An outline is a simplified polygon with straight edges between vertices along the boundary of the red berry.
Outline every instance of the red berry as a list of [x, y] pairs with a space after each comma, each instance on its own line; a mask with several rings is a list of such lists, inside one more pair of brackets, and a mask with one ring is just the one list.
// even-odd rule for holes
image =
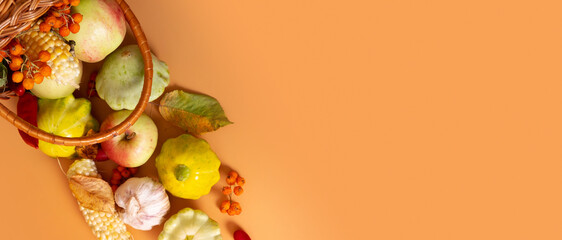
[[230, 171], [228, 175], [233, 177], [235, 180], [239, 175], [236, 171], [232, 170], [233, 171]]
[[117, 184], [121, 183], [121, 178], [117, 178], [114, 176], [113, 175], [110, 181], [110, 183]]
[[119, 172], [115, 172], [115, 170], [112, 176], [112, 179], [121, 180], [122, 178], [121, 174]]
[[43, 50], [39, 52], [38, 57], [39, 59], [38, 60], [42, 62], [46, 62], [50, 60], [51, 59], [51, 55], [48, 51], [44, 50]]
[[126, 169], [124, 169], [121, 173], [122, 176], [124, 176], [122, 177], [126, 179], [130, 177], [131, 175], [130, 171]]
[[139, 168], [129, 168], [129, 170], [131, 173], [131, 175], [133, 175], [137, 173], [138, 169]]
[[230, 202], [229, 200], [225, 200], [221, 203], [220, 210], [222, 213], [226, 213], [230, 207]]
[[236, 215], [236, 210], [235, 212], [234, 208], [230, 208], [227, 210], [227, 214], [230, 216], [232, 216]]
[[241, 195], [244, 191], [242, 187], [240, 186], [236, 186], [233, 191], [236, 196], [237, 196]]
[[82, 21], [83, 17], [83, 15], [79, 13], [75, 13], [71, 15], [71, 16], [76, 23], [80, 23]]
[[11, 55], [18, 56], [22, 54], [23, 52], [23, 48], [21, 44], [17, 43], [16, 44], [12, 46], [9, 50]]
[[98, 73], [99, 72], [95, 71], [91, 73], [89, 81], [90, 80], [91, 81], [95, 81], [96, 78]]
[[78, 33], [80, 29], [80, 25], [77, 23], [71, 23], [68, 28], [69, 28], [70, 32], [74, 33]]
[[35, 83], [38, 84], [42, 83], [44, 79], [44, 76], [40, 73], [35, 73], [35, 75], [33, 77]]
[[111, 185], [111, 187], [114, 193], [117, 189], [119, 187], [117, 186], [119, 185]]
[[228, 175], [226, 178], [226, 180], [227, 184], [232, 185], [234, 185], [236, 182], [236, 177], [231, 175]]
[[120, 173], [121, 172], [126, 169], [126, 168], [122, 166], [118, 166], [117, 169]]
[[23, 81], [24, 76], [22, 72], [18, 71], [14, 72], [13, 71], [12, 77], [12, 81], [15, 83], [19, 83]]
[[12, 61], [13, 62], [9, 63], [9, 68], [13, 71], [17, 71], [21, 69], [21, 63], [19, 63], [19, 60], [15, 61], [13, 57], [12, 60]]
[[234, 232], [234, 240], [251, 240], [251, 239], [247, 233], [240, 229]]
[[59, 27], [59, 34], [63, 37], [65, 37], [69, 35], [70, 33], [70, 31], [68, 27], [64, 26], [63, 25], [60, 29]]
[[31, 78], [25, 78], [22, 83], [22, 84], [26, 90], [31, 90], [33, 88], [34, 84], [35, 84], [33, 79]]
[[49, 17], [45, 18], [45, 23], [46, 23], [50, 26], [54, 26], [56, 22], [56, 17], [54, 16], [47, 16]]
[[24, 88], [23, 84], [18, 84], [15, 90], [15, 93], [19, 96], [23, 96], [25, 92], [25, 88]]
[[51, 26], [45, 22], [41, 22], [43, 23], [40, 23], [39, 28], [41, 32], [49, 32], [51, 30]]
[[224, 195], [228, 195], [232, 192], [232, 188], [229, 186], [224, 186], [222, 190], [222, 192]]
[[[45, 65], [40, 67], [39, 71], [42, 75], [46, 77], [50, 76], [52, 71], [51, 67], [45, 64]], [[41, 61], [40, 63], [42, 63]]]
[[52, 27], [56, 28], [60, 28], [66, 24], [66, 23], [63, 17], [57, 17], [55, 23], [56, 24]]
[[12, 56], [11, 58], [12, 62], [10, 63], [13, 63], [19, 66], [21, 66], [22, 65], [24, 61], [22, 60], [24, 59], [19, 56]]
[[245, 183], [245, 179], [243, 177], [239, 176], [236, 178], [236, 181], [237, 185], [242, 186], [244, 186]]
[[242, 210], [239, 202], [237, 202], [231, 201], [231, 205], [230, 208], [235, 210], [236, 214], [238, 215], [241, 211]]

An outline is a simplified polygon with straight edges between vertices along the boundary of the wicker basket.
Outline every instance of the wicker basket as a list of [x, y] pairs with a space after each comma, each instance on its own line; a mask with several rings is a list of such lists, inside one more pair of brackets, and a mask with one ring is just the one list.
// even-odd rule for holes
[[[140, 26], [140, 24], [130, 8], [124, 0], [115, 0], [120, 6], [139, 46], [143, 57], [145, 67], [144, 72], [145, 78], [143, 88], [139, 102], [136, 107], [127, 119], [120, 124], [111, 129], [94, 135], [75, 138], [62, 137], [51, 134], [39, 129], [31, 124], [20, 118], [16, 114], [0, 103], [0, 115], [17, 128], [25, 132], [31, 136], [43, 141], [60, 145], [73, 146], [80, 146], [89, 145], [102, 142], [117, 136], [125, 132], [141, 115], [146, 107], [149, 100], [151, 90], [153, 73], [152, 64], [152, 59], [146, 37]], [[7, 45], [13, 38], [36, 20], [48, 11], [50, 7], [61, 0], [0, 0], [0, 49]]]

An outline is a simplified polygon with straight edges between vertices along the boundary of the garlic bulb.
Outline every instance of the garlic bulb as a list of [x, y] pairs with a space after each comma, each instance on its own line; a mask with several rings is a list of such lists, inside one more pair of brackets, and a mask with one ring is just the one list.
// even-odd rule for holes
[[143, 230], [149, 230], [154, 226], [159, 225], [163, 220], [163, 218], [170, 208], [170, 202], [163, 185], [148, 177], [138, 178], [133, 177], [129, 179], [118, 188], [115, 193], [115, 202], [120, 207], [118, 211], [122, 220], [127, 224], [136, 229]]

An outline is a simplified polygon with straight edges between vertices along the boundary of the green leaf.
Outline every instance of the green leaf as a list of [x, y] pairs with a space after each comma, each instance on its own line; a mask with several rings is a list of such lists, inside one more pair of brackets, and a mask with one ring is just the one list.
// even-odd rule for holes
[[160, 103], [159, 110], [164, 119], [185, 130], [193, 134], [198, 134], [206, 132], [214, 131], [221, 127], [231, 124], [219, 103], [216, 99], [209, 96], [184, 92], [180, 90], [175, 90], [164, 95]]
[[1, 64], [0, 62], [0, 87], [4, 87], [7, 83], [8, 77], [8, 70], [5, 64], [5, 62], [4, 60]]

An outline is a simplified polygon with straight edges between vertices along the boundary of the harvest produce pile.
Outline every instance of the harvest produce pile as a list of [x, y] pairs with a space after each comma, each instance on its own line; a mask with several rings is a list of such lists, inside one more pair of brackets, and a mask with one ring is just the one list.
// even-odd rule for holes
[[[158, 136], [158, 127], [149, 115], [143, 114], [123, 133], [100, 143], [81, 146], [66, 146], [39, 140], [20, 130], [20, 134], [25, 143], [53, 158], [66, 158], [74, 160], [66, 173], [71, 194], [76, 198], [80, 210], [97, 239], [134, 239], [127, 228], [148, 230], [163, 223], [163, 230], [157, 239], [222, 239], [219, 224], [200, 210], [185, 208], [165, 219], [170, 209], [169, 194], [179, 198], [196, 199], [209, 193], [220, 178], [219, 169], [221, 162], [208, 143], [199, 137], [203, 133], [213, 131], [231, 124], [218, 101], [212, 97], [178, 90], [166, 92], [170, 77], [167, 64], [151, 53], [153, 74], [149, 101], [158, 106], [159, 113], [167, 122], [183, 129], [185, 133], [164, 142], [155, 161], [158, 179], [136, 176], [139, 167], [147, 163], [157, 148]], [[0, 66], [0, 98], [18, 97], [17, 115], [29, 123], [50, 134], [73, 138], [109, 132], [129, 117], [142, 98], [145, 69], [141, 50], [137, 44], [122, 46], [127, 29], [127, 22], [120, 5], [113, 0], [62, 0], [53, 4], [49, 10], [11, 40], [0, 52], [2, 59]], [[245, 180], [237, 171], [230, 171], [221, 192], [227, 197], [221, 204], [218, 210], [231, 216], [242, 214], [242, 206], [233, 198], [244, 193]], [[88, 81], [87, 98], [77, 98], [73, 94], [83, 80], [83, 63], [104, 62], [98, 72], [89, 76], [84, 76]], [[90, 98], [99, 97], [114, 111], [101, 122], [92, 116], [92, 106]], [[95, 163], [109, 160], [117, 164], [109, 180], [102, 179]], [[239, 229], [234, 235], [235, 240], [250, 240], [249, 236]]]

